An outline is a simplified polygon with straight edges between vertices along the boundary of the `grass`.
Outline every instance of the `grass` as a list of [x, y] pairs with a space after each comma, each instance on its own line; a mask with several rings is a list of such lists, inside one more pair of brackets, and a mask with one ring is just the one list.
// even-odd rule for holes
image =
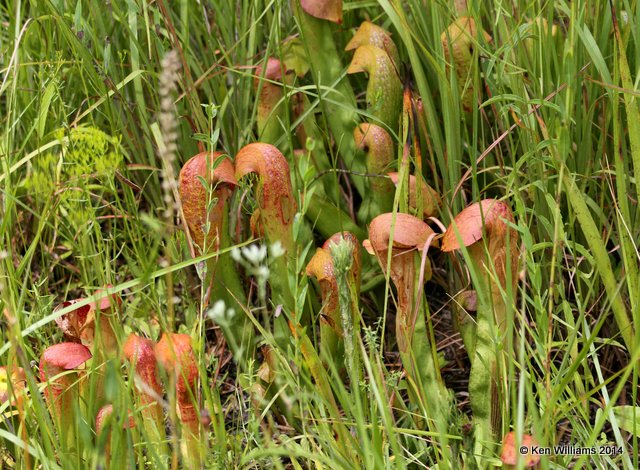
[[[617, 451], [613, 454], [542, 456], [539, 468], [639, 468], [638, 366], [640, 357], [640, 116], [637, 83], [640, 62], [639, 7], [637, 1], [468, 1], [468, 13], [493, 39], [473, 39], [465, 73], [458, 74], [440, 39], [457, 16], [453, 2], [377, 0], [344, 3], [342, 25], [315, 19], [283, 0], [142, 1], [7, 1], [0, 8], [0, 166], [0, 364], [26, 370], [26, 392], [0, 405], [0, 466], [11, 468], [104, 468], [107, 442], [113, 466], [165, 468], [198, 465], [183, 452], [189, 437], [176, 412], [172, 383], [182, 378], [163, 373], [166, 440], [144, 423], [131, 367], [123, 359], [122, 346], [130, 332], [156, 340], [169, 331], [190, 335], [200, 381], [190, 392], [204, 423], [193, 450], [206, 468], [487, 468], [501, 464], [501, 440], [510, 431], [530, 435], [542, 446], [567, 445]], [[353, 53], [342, 51], [364, 19], [390, 31], [401, 58], [396, 70], [405, 88], [405, 104], [397, 126], [389, 125], [400, 180], [392, 211], [422, 214], [407, 202], [408, 175], [421, 175], [441, 195], [441, 208], [427, 222], [439, 235], [468, 205], [490, 197], [504, 201], [513, 212], [519, 259], [516, 288], [504, 281], [495, 300], [504, 303], [508, 327], [501, 335], [492, 323], [491, 284], [500, 278], [496, 261], [474, 264], [470, 258], [491, 246], [450, 255], [431, 246], [426, 255], [383, 251], [380, 263], [360, 246], [360, 274], [355, 276], [342, 254], [338, 276], [323, 282], [305, 274], [307, 263], [326, 238], [349, 224], [367, 234], [373, 214], [359, 210], [369, 196], [372, 177], [350, 134], [358, 122], [386, 125], [381, 108], [366, 105], [385, 96], [367, 94], [368, 74], [346, 74]], [[234, 159], [242, 147], [262, 139], [276, 145], [286, 157], [298, 213], [284, 229], [294, 245], [278, 258], [273, 253], [273, 220], [258, 220], [265, 234], [251, 233], [249, 219], [267, 189], [256, 175], [243, 178], [228, 202], [230, 243], [201, 255], [186, 234], [177, 186], [180, 167], [201, 150], [218, 150]], [[84, 298], [87, 305], [104, 286], [123, 300], [112, 326], [118, 347], [95, 356], [78, 375], [74, 442], [63, 444], [43, 396], [38, 364], [44, 349], [65, 339], [55, 320], [83, 303], [55, 310], [64, 301]], [[402, 295], [393, 276], [384, 275], [400, 258], [414, 275], [407, 290], [419, 337], [400, 355], [395, 324]], [[334, 291], [350, 354], [321, 345], [321, 310], [327, 285]], [[258, 136], [259, 94], [273, 84], [282, 97], [264, 136]], [[258, 71], [270, 56], [309, 71], [267, 81]], [[456, 293], [474, 288], [489, 310], [461, 311]], [[108, 434], [96, 435], [95, 415], [104, 403], [115, 407]], [[473, 414], [483, 400], [491, 400], [500, 418], [496, 429]], [[207, 275], [225, 259], [226, 267], [210, 294]], [[240, 328], [256, 337], [256, 348], [241, 348]], [[268, 247], [266, 258], [243, 250], [254, 242]], [[209, 210], [218, 202], [217, 189], [207, 185]], [[457, 314], [467, 321], [470, 337], [455, 327]], [[484, 369], [477, 357], [495, 359], [496, 370]], [[484, 397], [469, 392], [479, 385], [491, 391]], [[129, 413], [136, 425], [122, 429]], [[479, 338], [474, 348], [462, 338]], [[416, 364], [428, 370], [408, 374]], [[474, 106], [464, 111], [465, 94]], [[162, 62], [173, 49], [176, 59]]]

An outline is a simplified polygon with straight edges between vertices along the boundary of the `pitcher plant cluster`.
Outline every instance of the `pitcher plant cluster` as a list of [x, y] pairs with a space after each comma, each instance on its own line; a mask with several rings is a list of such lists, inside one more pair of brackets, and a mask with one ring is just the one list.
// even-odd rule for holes
[[[187, 254], [199, 292], [200, 321], [219, 331], [232, 359], [239, 400], [245, 400], [262, 433], [294, 436], [311, 427], [337, 450], [337, 459], [354, 468], [362, 467], [361, 438], [378, 432], [359, 420], [365, 401], [380, 408], [374, 428], [419, 429], [419, 437], [431, 441], [425, 460], [433, 464], [485, 468], [488, 462], [531, 468], [539, 465], [539, 458], [513, 449], [537, 446], [529, 421], [517, 425], [504, 419], [517, 385], [508, 374], [519, 316], [521, 253], [520, 229], [508, 195], [495, 191], [487, 198], [465, 196], [465, 208], [450, 203], [456, 195], [439, 193], [445, 174], [430, 159], [432, 141], [423, 100], [390, 32], [377, 20], [365, 21], [354, 31], [342, 30], [343, 6], [341, 0], [293, 0], [292, 11], [301, 34], [286, 39], [278, 48], [282, 55], [260, 57], [258, 66], [249, 66], [256, 98], [254, 137], [234, 154], [226, 153], [217, 135], [181, 166], [172, 200], [178, 205], [174, 220], [183, 232], [180, 249]], [[211, 371], [201, 361], [207, 355], [198, 329], [187, 330], [179, 318], [163, 323], [161, 330], [142, 329], [122, 338], [120, 327], [130, 296], [124, 297], [111, 285], [87, 297], [63, 302], [52, 313], [65, 340], [42, 351], [39, 365], [32, 370], [10, 365], [0, 368], [0, 411], [24, 418], [25, 408], [40, 400], [49, 412], [46, 417], [60, 442], [58, 461], [80, 461], [89, 441], [104, 451], [104, 467], [131, 465], [133, 453], [139, 461], [197, 469], [207, 465], [213, 441], [225, 433]], [[457, 17], [436, 39], [447, 65], [439, 71], [444, 93], [455, 94], [463, 126], [484, 99], [479, 61], [482, 49], [493, 47], [491, 37], [462, 6]], [[446, 381], [443, 355], [437, 340], [442, 312], [429, 297], [430, 286], [440, 285], [470, 365], [465, 405]], [[294, 382], [317, 403], [318, 415], [300, 406]], [[90, 423], [91, 437], [78, 435], [77, 421]], [[315, 102], [300, 84], [311, 84], [322, 105]], [[392, 455], [400, 450], [396, 441], [387, 444]], [[351, 35], [349, 40], [336, 41], [337, 34]], [[114, 375], [121, 392], [113, 393]]]

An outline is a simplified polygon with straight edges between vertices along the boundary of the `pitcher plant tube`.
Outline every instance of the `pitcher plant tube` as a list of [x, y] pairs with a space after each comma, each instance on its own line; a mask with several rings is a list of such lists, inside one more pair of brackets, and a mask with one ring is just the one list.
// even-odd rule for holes
[[[421, 184], [418, 188], [415, 175], [409, 175], [409, 182], [408, 195], [409, 197], [408, 206], [411, 210], [416, 211], [415, 216], [421, 215], [424, 219], [437, 215], [440, 205], [440, 198], [437, 192], [421, 178]], [[395, 186], [399, 180], [399, 173], [395, 172], [387, 174]], [[417, 210], [421, 210], [421, 214], [417, 214]]]
[[254, 85], [257, 95], [257, 117], [258, 139], [263, 142], [268, 143], [275, 144], [284, 132], [283, 125], [285, 114], [283, 71], [286, 73], [285, 64], [276, 58], [268, 58], [264, 66], [259, 66], [256, 70], [256, 77], [254, 81]]
[[506, 332], [506, 322], [507, 298], [509, 291], [515, 296], [517, 292], [518, 232], [512, 227], [514, 220], [510, 207], [504, 202], [493, 199], [485, 199], [466, 208], [455, 217], [442, 239], [442, 251], [449, 252], [460, 250], [465, 246], [476, 274], [479, 285], [476, 290], [481, 289], [478, 300], [479, 306], [490, 301], [496, 325], [502, 333]]
[[[234, 167], [229, 158], [221, 152], [202, 152], [188, 160], [181, 169], [179, 177], [179, 190], [186, 227], [193, 243], [193, 254], [197, 256], [204, 254], [223, 251], [232, 245], [229, 223], [230, 200], [237, 185]], [[231, 255], [227, 252], [218, 254], [209, 259], [206, 264], [206, 275], [202, 276], [206, 292], [203, 299], [204, 307], [208, 304], [211, 297], [217, 300], [224, 300], [227, 305], [241, 311], [245, 301], [245, 295], [243, 286]], [[223, 331], [227, 339], [233, 334], [234, 340], [228, 342], [237, 358], [245, 354], [251, 355], [253, 351], [253, 327], [244, 315], [236, 315], [231, 325]]]
[[501, 365], [511, 343], [507, 335], [507, 313], [510, 299], [514, 299], [517, 292], [518, 235], [512, 225], [514, 220], [509, 206], [504, 202], [493, 199], [485, 199], [466, 208], [455, 217], [442, 239], [442, 251], [466, 250], [474, 284], [477, 314], [474, 351], [467, 351], [472, 364], [469, 385], [470, 402], [474, 418], [476, 446], [473, 452], [478, 456], [490, 454], [496, 438], [500, 435], [502, 402], [506, 392]]
[[320, 330], [320, 356], [323, 362], [333, 361], [341, 367], [344, 363], [344, 330], [340, 310], [338, 285], [333, 261], [330, 250], [332, 245], [342, 240], [347, 240], [354, 245], [354, 261], [351, 268], [356, 290], [359, 289], [360, 264], [357, 238], [349, 232], [342, 232], [333, 235], [319, 248], [309, 262], [306, 268], [306, 274], [316, 279], [320, 285], [322, 300], [322, 309], [319, 316]]
[[[342, 76], [344, 69], [341, 56], [335, 42], [336, 23], [342, 23], [342, 0], [292, 0], [293, 11], [313, 80], [319, 90], [331, 90], [326, 99], [320, 100], [322, 113], [327, 117], [328, 125], [334, 141], [339, 144], [337, 151], [342, 158], [345, 166], [357, 172], [364, 172], [364, 167], [354, 160], [355, 150], [353, 142], [350, 138], [357, 120], [357, 112], [355, 94], [348, 81]], [[360, 177], [352, 177], [351, 180], [359, 195], [365, 195], [364, 180]], [[333, 14], [320, 13], [332, 10]]]
[[386, 126], [393, 132], [397, 132], [402, 105], [402, 97], [403, 89], [398, 72], [392, 60], [384, 50], [372, 45], [364, 45], [357, 48], [347, 71], [348, 74], [366, 72], [369, 76], [366, 94], [367, 108], [368, 113], [375, 119]]
[[370, 194], [364, 198], [358, 213], [358, 219], [363, 222], [369, 222], [375, 215], [392, 211], [395, 191], [393, 183], [385, 176], [394, 164], [396, 159], [393, 140], [389, 133], [381, 127], [375, 124], [364, 123], [357, 126], [353, 133], [353, 137], [357, 148], [363, 152], [366, 171], [368, 173], [367, 184], [370, 189]]
[[44, 390], [44, 396], [50, 411], [51, 417], [58, 430], [59, 438], [64, 450], [68, 450], [75, 440], [76, 416], [78, 405], [77, 383], [78, 379], [77, 369], [92, 357], [90, 350], [84, 344], [65, 342], [51, 346], [45, 350], [41, 357], [39, 368], [40, 381], [46, 384]]
[[137, 393], [137, 399], [147, 434], [159, 442], [165, 438], [164, 415], [163, 408], [159, 402], [162, 398], [163, 391], [158, 379], [156, 358], [153, 341], [131, 333], [123, 345], [124, 356], [131, 366], [132, 375]]
[[161, 339], [155, 346], [155, 355], [158, 362], [167, 374], [169, 379], [175, 386], [175, 397], [179, 420], [181, 424], [182, 434], [181, 446], [185, 467], [190, 468], [199, 468], [201, 463], [201, 426], [199, 409], [197, 405], [197, 385], [199, 376], [195, 354], [192, 347], [190, 336], [185, 334], [169, 333], [163, 333]]
[[196, 255], [207, 253], [211, 250], [218, 250], [222, 241], [228, 201], [237, 184], [232, 163], [222, 152], [202, 152], [189, 159], [182, 167], [179, 177], [179, 191], [185, 220]]
[[[114, 416], [113, 405], [109, 404], [101, 407], [96, 416], [95, 425], [96, 435], [97, 439], [104, 441], [104, 456], [106, 468], [126, 468], [128, 463], [127, 458], [128, 453], [125, 448], [120, 452], [116, 452], [115, 463], [112, 459], [111, 445], [112, 435], [112, 424], [120, 422]], [[130, 429], [135, 427], [135, 423], [132, 416], [128, 415], [122, 426], [122, 430]], [[124, 436], [119, 434], [118, 438], [120, 443], [124, 440]]]
[[474, 54], [480, 35], [487, 43], [492, 41], [492, 37], [481, 28], [472, 17], [462, 16], [452, 23], [441, 35], [441, 41], [446, 61], [453, 71], [457, 84], [457, 92], [460, 96], [460, 101], [465, 112], [470, 113], [474, 106], [474, 75], [477, 64], [477, 54]]
[[369, 227], [369, 239], [362, 243], [369, 253], [375, 255], [382, 269], [392, 280], [397, 292], [396, 339], [403, 366], [406, 372], [410, 396], [431, 421], [432, 428], [441, 431], [447, 429], [451, 403], [451, 398], [445, 386], [440, 373], [433, 335], [425, 320], [428, 310], [422, 294], [422, 284], [431, 278], [431, 265], [424, 251], [437, 244], [433, 230], [423, 221], [411, 215], [402, 213], [385, 213], [374, 218]]
[[291, 309], [293, 305], [293, 296], [289, 284], [288, 263], [295, 258], [297, 246], [294, 241], [293, 224], [297, 209], [297, 203], [292, 190], [289, 166], [285, 158], [277, 148], [270, 144], [258, 143], [252, 143], [242, 148], [236, 156], [236, 176], [238, 180], [250, 174], [256, 174], [259, 179], [254, 190], [258, 207], [252, 216], [255, 220], [255, 224], [264, 235], [268, 243], [273, 244], [279, 241], [285, 251], [285, 255], [278, 258], [274, 261], [275, 274], [270, 278], [271, 285], [275, 292], [276, 301]]
[[[91, 364], [94, 372], [90, 374], [91, 379], [86, 385], [88, 395], [92, 398], [85, 403], [90, 409], [94, 410], [103, 405], [105, 388], [106, 372], [109, 368], [114, 369], [118, 367], [117, 358], [119, 347], [114, 327], [119, 323], [119, 318], [122, 301], [120, 295], [116, 293], [105, 296], [102, 289], [95, 292], [94, 296], [99, 299], [56, 318], [57, 325], [63, 331], [66, 340], [83, 344], [91, 351], [93, 360]], [[56, 307], [56, 311], [83, 301], [83, 298], [64, 302]]]

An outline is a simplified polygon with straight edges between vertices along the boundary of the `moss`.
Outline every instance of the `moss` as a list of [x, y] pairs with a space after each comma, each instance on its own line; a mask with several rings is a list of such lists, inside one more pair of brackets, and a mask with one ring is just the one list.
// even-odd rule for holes
[[[52, 135], [62, 143], [55, 151], [41, 154], [32, 159], [32, 171], [24, 181], [24, 186], [37, 204], [45, 204], [54, 194], [57, 201], [57, 210], [67, 226], [75, 228], [64, 236], [75, 238], [75, 231], [81, 227], [85, 232], [97, 215], [98, 208], [93, 205], [99, 200], [91, 196], [96, 190], [89, 191], [87, 185], [93, 180], [105, 183], [113, 179], [115, 171], [123, 166], [124, 159], [120, 149], [120, 138], [111, 136], [94, 127], [83, 126], [70, 129], [59, 129]], [[113, 184], [101, 184], [102, 188], [114, 187]], [[105, 194], [96, 194], [101, 197]]]
[[[68, 144], [63, 153], [63, 174], [68, 177], [77, 177], [88, 174], [106, 174], [112, 173], [122, 165], [123, 159], [119, 151], [119, 138], [113, 137], [94, 127], [79, 127], [71, 129], [68, 135]], [[64, 129], [59, 129], [56, 134], [60, 140], [64, 137]]]
[[60, 153], [44, 153], [34, 158], [32, 172], [24, 181], [25, 188], [37, 198], [47, 197], [56, 187], [57, 180], [64, 182], [75, 180], [73, 184], [77, 185], [78, 179], [92, 175], [101, 179], [105, 177], [111, 178], [114, 172], [123, 165], [123, 156], [120, 150], [120, 138], [111, 136], [94, 127], [82, 126], [67, 130], [61, 128], [54, 132], [54, 137], [63, 142]]
[[33, 171], [30, 176], [26, 178], [24, 184], [27, 190], [36, 196], [44, 194], [49, 194], [54, 190], [55, 184], [56, 167], [58, 161], [58, 157], [52, 153], [46, 153], [37, 157], [34, 166]]

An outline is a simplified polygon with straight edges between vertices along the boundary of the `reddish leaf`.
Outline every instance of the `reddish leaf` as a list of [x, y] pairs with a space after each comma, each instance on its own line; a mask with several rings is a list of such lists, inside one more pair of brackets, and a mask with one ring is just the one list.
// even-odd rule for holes
[[[425, 243], [434, 232], [425, 222], [408, 214], [400, 213], [395, 213], [395, 223], [393, 235], [393, 248], [416, 249], [421, 250], [425, 248]], [[371, 223], [369, 230], [369, 239], [370, 245], [377, 253], [386, 252], [390, 242], [392, 224], [394, 217], [394, 213], [386, 213], [376, 217]]]
[[323, 304], [322, 312], [320, 316], [321, 328], [321, 345], [327, 354], [334, 354], [337, 349], [337, 341], [341, 339], [343, 335], [342, 324], [339, 309], [339, 299], [338, 288], [330, 246], [343, 240], [349, 241], [353, 247], [353, 261], [351, 269], [357, 287], [359, 290], [360, 266], [360, 257], [357, 238], [351, 232], [339, 232], [327, 239], [322, 247], [318, 249], [308, 264], [306, 270], [307, 275], [315, 277], [318, 281], [321, 288]]
[[240, 179], [251, 172], [259, 175], [260, 179], [257, 192], [257, 197], [260, 210], [259, 217], [260, 226], [264, 229], [268, 239], [272, 241], [280, 240], [284, 246], [286, 250], [291, 250], [293, 246], [291, 227], [297, 209], [297, 205], [293, 196], [288, 163], [280, 151], [272, 145], [261, 143], [252, 143], [242, 148], [236, 156], [236, 177]]
[[[464, 246], [468, 247], [480, 240], [485, 232], [492, 237], [503, 235], [506, 230], [505, 220], [510, 222], [514, 221], [511, 211], [506, 203], [492, 199], [486, 199], [480, 202], [470, 205], [458, 214], [450, 225], [442, 239], [442, 251], [448, 252], [459, 249], [460, 245], [456, 233], [457, 229]], [[513, 242], [515, 245], [515, 237]]]
[[[87, 304], [72, 311], [56, 318], [55, 321], [58, 326], [62, 331], [67, 339], [74, 342], [81, 342], [80, 338], [83, 328], [92, 309], [91, 304]], [[56, 307], [53, 312], [58, 311], [77, 303], [85, 299], [75, 299], [77, 300], [66, 301]]]
[[[121, 300], [119, 294], [113, 294], [104, 297], [97, 301], [93, 301], [86, 305], [81, 306], [55, 319], [57, 325], [63, 332], [67, 340], [71, 342], [81, 343], [92, 349], [95, 340], [96, 332], [96, 312], [100, 311], [100, 338], [101, 342], [100, 347], [106, 352], [111, 352], [115, 351], [117, 344], [116, 338], [110, 323], [109, 312], [111, 308], [117, 309], [121, 304]], [[86, 299], [74, 299], [76, 300], [66, 301], [56, 307], [54, 311], [58, 311], [82, 301]], [[95, 294], [98, 296], [104, 291], [98, 290]]]
[[[219, 152], [211, 153], [203, 152], [193, 157], [185, 163], [181, 170], [179, 178], [180, 184], [179, 189], [184, 217], [193, 241], [204, 253], [208, 248], [216, 249], [219, 232], [222, 228], [222, 222], [226, 208], [226, 203], [237, 183], [234, 173], [234, 169], [230, 160], [226, 158], [219, 162], [218, 166], [213, 170], [213, 166], [223, 154]], [[217, 201], [214, 207], [208, 209], [209, 191], [203, 184], [203, 180], [212, 186]], [[205, 236], [205, 228], [208, 216], [210, 224], [209, 235]], [[203, 246], [207, 240], [207, 247]]]
[[[423, 180], [421, 180], [422, 185], [421, 189], [422, 205], [422, 210], [425, 218], [435, 215], [440, 204], [440, 199], [437, 192]], [[409, 175], [409, 206], [413, 209], [417, 209], [417, 192], [416, 179], [414, 175]], [[399, 173], [395, 172], [389, 173], [387, 174], [396, 186], [399, 180]]]
[[257, 112], [257, 116], [258, 134], [259, 138], [273, 140], [280, 134], [280, 125], [279, 118], [283, 117], [284, 106], [282, 102], [283, 92], [283, 87], [281, 83], [283, 78], [283, 64], [280, 60], [273, 58], [268, 58], [265, 71], [262, 65], [257, 68], [254, 83], [255, 89], [259, 90]]
[[191, 344], [191, 339], [189, 335], [172, 333], [164, 333], [161, 338], [154, 348], [156, 359], [166, 371], [175, 375], [177, 379], [176, 388], [179, 402], [181, 400], [191, 402], [189, 389], [193, 389], [198, 376], [198, 371], [196, 359]]
[[314, 17], [330, 21], [338, 24], [342, 23], [342, 0], [300, 0], [300, 4], [303, 10], [308, 14]]
[[[102, 407], [98, 412], [96, 416], [96, 421], [95, 426], [97, 435], [100, 435], [105, 425], [107, 420], [112, 416], [113, 412], [113, 405], [109, 404]], [[128, 418], [123, 425], [123, 429], [131, 428], [135, 427], [135, 422], [133, 416], [129, 415]]]
[[403, 86], [400, 80], [396, 66], [385, 51], [373, 45], [362, 45], [356, 49], [351, 62], [346, 72], [350, 74], [354, 73], [365, 72], [369, 74], [366, 97], [369, 112], [375, 117], [392, 129], [397, 129], [399, 117], [402, 107], [402, 100]]
[[345, 48], [345, 51], [354, 50], [363, 45], [371, 45], [384, 50], [391, 59], [397, 66], [399, 63], [399, 57], [396, 45], [393, 41], [389, 32], [382, 28], [370, 22], [364, 21], [360, 26], [354, 36], [349, 42]]
[[[532, 448], [539, 445], [531, 435], [525, 434], [522, 435], [520, 447], [516, 448], [516, 437], [515, 432], [510, 432], [504, 437], [501, 456], [502, 462], [506, 465], [517, 465], [519, 456], [522, 455], [522, 460], [525, 468], [534, 468], [540, 461], [540, 456], [532, 454]], [[521, 447], [525, 447], [528, 451], [526, 453], [522, 453], [520, 449]]]
[[157, 364], [155, 354], [153, 341], [139, 336], [132, 333], [128, 337], [124, 344], [123, 349], [124, 354], [127, 360], [133, 364], [136, 373], [144, 383], [154, 391], [157, 395], [162, 396], [162, 389], [158, 381], [157, 372]]
[[63, 371], [75, 369], [90, 359], [92, 356], [88, 348], [80, 344], [66, 342], [54, 345], [46, 349], [42, 356], [40, 364], [40, 376], [42, 381], [46, 381], [48, 377], [56, 375]]
[[256, 70], [256, 74], [255, 83], [257, 84], [260, 80], [264, 73], [265, 80], [278, 81], [282, 80], [282, 73], [283, 65], [281, 61], [275, 58], [268, 58], [267, 61], [266, 70], [264, 70], [262, 65], [258, 66]]

